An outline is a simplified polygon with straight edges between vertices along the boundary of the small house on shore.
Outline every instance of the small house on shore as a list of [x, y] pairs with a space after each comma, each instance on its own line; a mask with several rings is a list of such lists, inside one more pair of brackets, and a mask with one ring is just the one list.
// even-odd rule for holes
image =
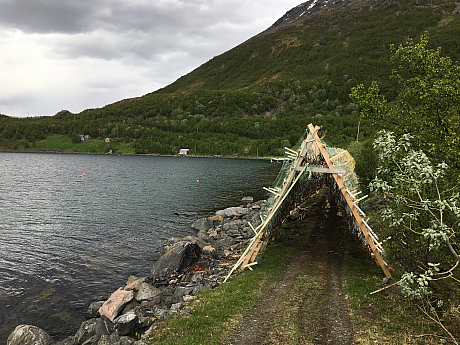
[[179, 154], [180, 155], [186, 155], [190, 154], [190, 150], [188, 149], [180, 149]]
[[109, 137], [106, 137], [105, 139], [105, 143], [109, 143], [113, 140]]

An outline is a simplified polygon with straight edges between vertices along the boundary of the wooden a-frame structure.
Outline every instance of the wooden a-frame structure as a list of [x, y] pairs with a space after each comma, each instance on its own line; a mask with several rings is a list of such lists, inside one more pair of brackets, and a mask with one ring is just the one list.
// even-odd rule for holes
[[[347, 188], [347, 182], [355, 175], [351, 173], [345, 175], [346, 171], [343, 169], [337, 169], [334, 165], [334, 161], [338, 160], [340, 156], [345, 157], [348, 151], [342, 150], [331, 158], [326, 147], [317, 134], [321, 127], [310, 125], [308, 127], [309, 133], [296, 152], [286, 148], [286, 153], [290, 161], [286, 177], [285, 177], [281, 188], [264, 188], [274, 195], [275, 200], [269, 209], [265, 217], [261, 217], [261, 223], [255, 228], [249, 223], [255, 234], [246, 249], [225, 279], [225, 282], [236, 269], [243, 270], [257, 264], [256, 258], [258, 254], [266, 245], [271, 237], [270, 233], [277, 230], [272, 227], [273, 219], [300, 178], [304, 178], [306, 173], [313, 174], [331, 174], [335, 184], [336, 190], [340, 191], [346, 203], [347, 211], [351, 212], [353, 221], [358, 230], [364, 238], [376, 262], [382, 269], [386, 277], [392, 277], [381, 255], [384, 251], [375, 234], [364, 219], [366, 216], [362, 210], [357, 205], [359, 201], [365, 198], [356, 199], [356, 191], [352, 191]], [[321, 162], [321, 166], [310, 164], [313, 162]]]

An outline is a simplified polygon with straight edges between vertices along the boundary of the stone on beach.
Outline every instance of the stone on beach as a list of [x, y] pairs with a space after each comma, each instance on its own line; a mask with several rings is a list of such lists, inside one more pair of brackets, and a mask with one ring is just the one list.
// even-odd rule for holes
[[130, 290], [139, 291], [141, 284], [145, 283], [146, 277], [140, 278], [138, 278], [134, 276], [130, 276], [128, 279], [127, 284], [126, 282], [125, 290]]
[[133, 311], [129, 311], [129, 312], [120, 316], [116, 319], [115, 320], [115, 331], [120, 335], [132, 335], [137, 324], [139, 319], [138, 315]]
[[112, 333], [114, 329], [113, 323], [107, 317], [103, 316], [101, 318], [95, 319], [91, 319], [83, 323], [82, 324], [73, 339], [73, 343], [76, 345], [86, 344], [90, 345], [97, 344], [102, 335], [108, 335]]
[[208, 245], [208, 246], [203, 247], [203, 251], [206, 252], [211, 253], [215, 251], [215, 248], [211, 246]]
[[183, 296], [184, 303], [185, 301], [186, 303], [192, 300], [196, 299], [196, 296], [187, 295]]
[[221, 210], [220, 210], [216, 212], [216, 215], [218, 215], [222, 217], [239, 217], [248, 213], [248, 209], [243, 207], [232, 207]]
[[127, 290], [117, 290], [112, 294], [108, 300], [104, 302], [104, 303], [98, 312], [100, 315], [104, 315], [112, 321], [115, 319], [119, 312], [123, 309], [126, 304], [132, 300], [134, 296], [134, 292], [131, 290], [125, 291]]
[[55, 342], [50, 335], [38, 327], [30, 325], [18, 325], [14, 330], [9, 336], [7, 340], [7, 345], [50, 345], [55, 344]]
[[201, 250], [198, 245], [187, 241], [181, 241], [174, 244], [154, 265], [151, 271], [151, 279], [154, 281], [162, 276], [167, 277], [191, 266], [198, 261], [201, 255]]
[[217, 226], [222, 224], [223, 220], [223, 216], [218, 214], [215, 215], [210, 217], [202, 218], [199, 219], [194, 222], [191, 226], [193, 228], [199, 231], [206, 231]]
[[161, 291], [153, 286], [144, 282], [140, 286], [138, 291], [135, 296], [135, 300], [139, 302], [146, 301], [150, 300], [157, 296]]
[[93, 301], [88, 307], [85, 316], [88, 319], [94, 318], [98, 317], [99, 310], [102, 306], [104, 303], [104, 301]]

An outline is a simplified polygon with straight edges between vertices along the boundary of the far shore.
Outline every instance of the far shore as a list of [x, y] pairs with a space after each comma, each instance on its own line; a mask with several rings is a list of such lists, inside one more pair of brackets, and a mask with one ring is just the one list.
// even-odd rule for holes
[[150, 156], [173, 157], [180, 157], [203, 158], [211, 158], [234, 159], [239, 159], [262, 160], [270, 160], [273, 158], [285, 158], [272, 156], [268, 157], [262, 156], [257, 157], [253, 156], [240, 156], [218, 155], [201, 155], [187, 154], [189, 155], [181, 154], [170, 155], [154, 154], [147, 154], [125, 153], [97, 153], [89, 152], [78, 150], [67, 150], [47, 149], [42, 150], [16, 151], [0, 151], [0, 153], [42, 153], [65, 154], [78, 154], [99, 155], [138, 156]]

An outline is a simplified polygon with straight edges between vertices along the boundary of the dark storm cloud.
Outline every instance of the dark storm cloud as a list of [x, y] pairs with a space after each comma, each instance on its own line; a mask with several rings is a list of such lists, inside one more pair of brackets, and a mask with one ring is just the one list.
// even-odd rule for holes
[[232, 34], [228, 28], [237, 30], [247, 22], [249, 14], [238, 0], [171, 0], [167, 1], [81, 0], [8, 0], [0, 2], [0, 26], [21, 30], [26, 33], [41, 34], [64, 34], [66, 39], [51, 45], [50, 52], [55, 53], [64, 58], [69, 57], [73, 58], [86, 57], [108, 60], [130, 58], [154, 61], [171, 52], [185, 52], [192, 57], [206, 56], [218, 46], [227, 42]]
[[12, 27], [31, 33], [54, 33], [58, 32], [67, 33], [72, 33], [84, 30], [84, 24], [85, 20], [92, 10], [90, 6], [91, 1], [72, 1], [50, 0], [2, 0], [0, 3], [0, 23], [5, 26]]
[[[224, 26], [238, 25], [247, 19], [245, 14], [237, 11], [229, 11], [225, 6], [219, 6], [219, 1], [192, 1], [175, 1], [151, 3], [147, 2], [131, 2], [119, 1], [86, 3], [85, 10], [77, 20], [81, 25], [81, 32], [74, 32], [74, 36], [69, 39], [66, 45], [56, 45], [55, 50], [59, 53], [71, 57], [87, 56], [104, 59], [113, 59], [126, 57], [126, 55], [134, 55], [141, 59], [152, 60], [157, 56], [172, 51], [188, 51], [192, 54], [206, 55], [209, 51], [207, 47], [217, 45], [225, 41], [228, 33]], [[68, 8], [79, 7], [75, 5]], [[213, 40], [208, 39], [214, 35]], [[56, 24], [56, 29], [61, 27]], [[227, 5], [232, 1], [227, 1]]]
[[225, 1], [226, 6], [222, 6], [222, 1], [215, 0], [197, 1], [192, 0], [174, 1], [141, 1], [77, 0], [1, 0], [0, 5], [0, 25], [17, 28], [28, 33], [78, 33], [91, 31], [100, 28], [120, 32], [130, 31], [149, 32], [157, 30], [169, 35], [171, 27], [175, 30], [197, 31], [197, 26], [204, 28], [218, 20], [234, 20], [240, 18], [240, 21], [244, 21], [245, 14], [232, 11], [228, 11], [227, 7], [232, 5], [232, 1]]

